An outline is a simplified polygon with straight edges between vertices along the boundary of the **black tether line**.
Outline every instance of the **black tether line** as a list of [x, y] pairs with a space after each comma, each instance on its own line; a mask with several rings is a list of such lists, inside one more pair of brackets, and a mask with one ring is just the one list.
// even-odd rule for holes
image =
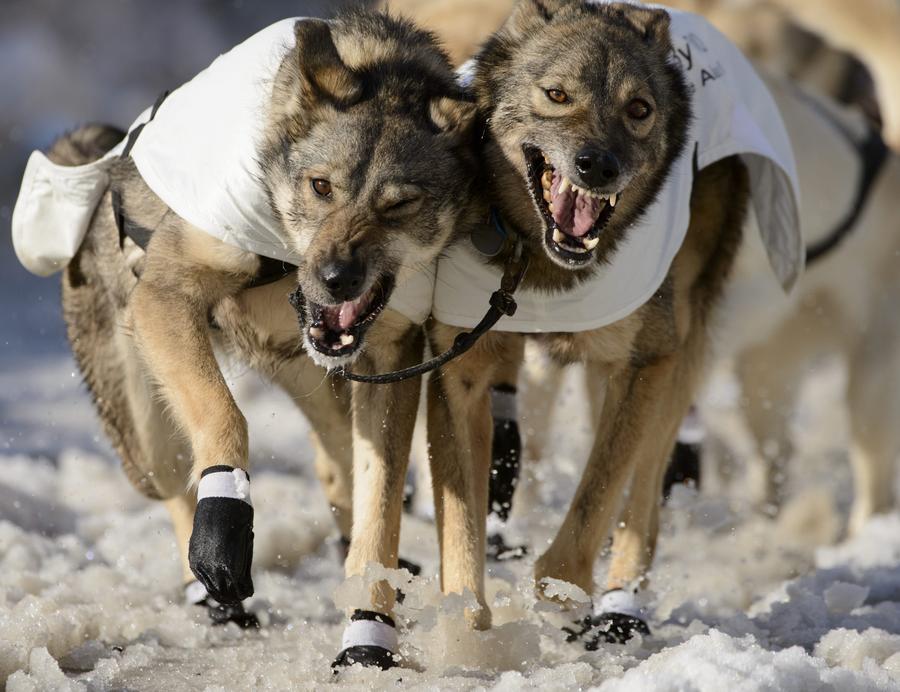
[[343, 368], [336, 369], [334, 373], [350, 381], [372, 384], [388, 384], [398, 382], [433, 371], [455, 358], [462, 355], [473, 347], [480, 337], [490, 330], [504, 316], [513, 316], [517, 308], [514, 295], [527, 269], [528, 263], [527, 253], [523, 252], [519, 243], [516, 250], [510, 257], [505, 266], [500, 288], [491, 295], [489, 309], [479, 323], [471, 331], [458, 334], [450, 348], [437, 356], [423, 363], [397, 371], [375, 375], [362, 375], [350, 372]]
[[[459, 334], [447, 351], [423, 363], [398, 371], [374, 375], [359, 375], [340, 368], [332, 372], [348, 380], [372, 384], [387, 384], [402, 381], [434, 370], [466, 352], [503, 317], [515, 315], [517, 307], [514, 295], [528, 267], [528, 257], [517, 240], [513, 251], [505, 265], [500, 288], [491, 295], [489, 308], [479, 323], [470, 331]], [[120, 237], [120, 246], [124, 246], [125, 237], [129, 238], [142, 249], [146, 250], [154, 231], [131, 221], [124, 212], [120, 191], [113, 189], [111, 194], [113, 211]], [[278, 281], [298, 269], [294, 265], [259, 255], [260, 265], [258, 273], [244, 287], [253, 288]], [[120, 158], [128, 157], [146, 123], [142, 123], [131, 131]], [[152, 108], [148, 122], [154, 118], [160, 106], [169, 94], [168, 90], [160, 95]], [[292, 305], [296, 294], [292, 294]]]

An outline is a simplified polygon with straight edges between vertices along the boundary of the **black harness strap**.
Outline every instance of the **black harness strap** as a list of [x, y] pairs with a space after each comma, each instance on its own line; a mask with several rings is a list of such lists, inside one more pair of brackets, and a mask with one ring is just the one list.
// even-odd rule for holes
[[806, 247], [806, 264], [809, 265], [821, 259], [837, 247], [854, 228], [871, 194], [878, 176], [888, 156], [889, 150], [878, 131], [870, 126], [866, 138], [861, 141], [850, 130], [819, 102], [798, 88], [795, 93], [835, 128], [853, 147], [859, 156], [862, 164], [862, 169], [857, 185], [856, 195], [853, 205], [839, 224], [824, 238]]
[[[111, 200], [115, 221], [118, 229], [120, 248], [123, 249], [126, 237], [130, 239], [145, 252], [153, 235], [153, 230], [136, 223], [125, 214], [120, 191], [114, 188], [111, 192]], [[258, 254], [260, 263], [259, 268], [255, 276], [248, 281], [244, 288], [253, 288], [276, 282], [296, 271], [297, 267], [289, 263], [263, 256]], [[128, 134], [128, 140], [119, 157], [127, 159], [146, 123], [141, 123]], [[171, 92], [165, 91], [157, 99], [152, 108], [147, 122], [152, 121], [161, 105]]]
[[839, 225], [824, 238], [808, 246], [806, 250], [806, 264], [811, 264], [824, 257], [838, 246], [855, 226], [870, 196], [877, 178], [888, 156], [888, 149], [879, 133], [873, 129], [862, 143], [851, 140], [856, 148], [861, 159], [863, 168], [857, 185], [856, 197], [853, 205]]
[[352, 373], [341, 367], [334, 371], [337, 375], [352, 381], [371, 384], [387, 384], [394, 383], [427, 373], [436, 369], [471, 349], [482, 335], [487, 332], [504, 316], [511, 316], [515, 314], [517, 306], [513, 295], [517, 289], [528, 267], [528, 256], [517, 243], [516, 249], [505, 266], [500, 288], [491, 295], [489, 309], [479, 323], [469, 332], [459, 333], [450, 348], [437, 356], [421, 364], [393, 372], [375, 375], [363, 375]]

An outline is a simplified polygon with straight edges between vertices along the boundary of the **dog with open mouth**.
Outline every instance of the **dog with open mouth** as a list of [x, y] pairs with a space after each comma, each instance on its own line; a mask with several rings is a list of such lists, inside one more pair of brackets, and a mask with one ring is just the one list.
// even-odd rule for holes
[[708, 349], [712, 310], [725, 290], [742, 236], [747, 207], [752, 203], [771, 268], [785, 291], [793, 285], [803, 267], [803, 246], [799, 232], [796, 171], [784, 124], [766, 86], [738, 50], [699, 16], [628, 2], [583, 2], [576, 0], [520, 0], [509, 19], [478, 54], [467, 74], [487, 127], [483, 155], [501, 250], [490, 257], [480, 256], [477, 244], [452, 246], [440, 259], [429, 338], [434, 352], [442, 352], [481, 317], [478, 308], [498, 283], [500, 270], [516, 255], [529, 258], [515, 316], [507, 316], [470, 351], [447, 365], [429, 383], [429, 429], [445, 591], [472, 591], [480, 604], [467, 615], [476, 628], [491, 624], [483, 589], [486, 497], [491, 460], [490, 385], [509, 354], [520, 354], [522, 338], [536, 339], [561, 363], [581, 362], [606, 392], [593, 449], [562, 527], [534, 567], [538, 595], [556, 600], [555, 579], [574, 584], [591, 596], [594, 592], [593, 567], [600, 548], [612, 532], [612, 558], [604, 589], [586, 623], [569, 632], [594, 649], [600, 641], [621, 641], [649, 630], [636, 591], [646, 583], [655, 545], [663, 474], [678, 429], [698, 384]]
[[253, 518], [247, 424], [227, 385], [215, 355], [223, 352], [253, 367], [288, 392], [312, 424], [317, 449], [316, 464], [343, 538], [350, 544], [347, 568], [354, 575], [373, 559], [396, 568], [399, 513], [393, 522], [366, 515], [358, 528], [352, 520], [351, 471], [367, 488], [378, 483], [369, 476], [390, 465], [389, 478], [399, 477], [399, 507], [410, 442], [387, 437], [384, 420], [415, 418], [418, 386], [355, 391], [323, 370], [352, 363], [359, 372], [384, 370], [421, 360], [434, 277], [427, 267], [465, 226], [475, 176], [474, 105], [460, 90], [448, 60], [431, 35], [402, 20], [367, 11], [349, 11], [332, 20], [286, 19], [256, 33], [142, 114], [127, 133], [99, 125], [82, 128], [60, 139], [46, 156], [36, 151], [29, 161], [13, 220], [14, 245], [25, 267], [44, 276], [63, 269], [63, 309], [74, 354], [95, 401], [98, 413], [131, 481], [145, 496], [166, 501], [174, 526], [190, 603], [214, 604], [216, 617], [254, 624], [239, 605], [252, 593]]

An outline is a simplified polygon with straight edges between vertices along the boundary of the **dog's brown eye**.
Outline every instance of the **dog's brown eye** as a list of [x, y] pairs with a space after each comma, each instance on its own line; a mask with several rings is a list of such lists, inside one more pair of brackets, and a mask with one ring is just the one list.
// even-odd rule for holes
[[312, 179], [311, 183], [312, 187], [316, 194], [322, 197], [326, 197], [330, 195], [332, 191], [332, 187], [330, 181], [323, 179], [315, 178], [317, 179]]
[[569, 100], [568, 95], [563, 91], [559, 89], [549, 89], [545, 91], [547, 95], [550, 100], [556, 103], [567, 103]]
[[637, 98], [630, 101], [626, 108], [627, 115], [634, 120], [645, 120], [651, 114], [652, 109], [649, 103], [642, 99]]

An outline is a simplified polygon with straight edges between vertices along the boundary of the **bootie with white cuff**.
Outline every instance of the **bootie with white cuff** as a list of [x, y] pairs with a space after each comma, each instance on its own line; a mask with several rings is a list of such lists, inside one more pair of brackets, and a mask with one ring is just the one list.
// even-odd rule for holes
[[397, 631], [393, 619], [386, 615], [372, 611], [355, 610], [342, 636], [342, 649], [331, 666], [335, 669], [353, 665], [357, 663], [367, 667], [377, 667], [384, 670], [397, 666], [399, 645]]
[[191, 570], [213, 599], [222, 605], [236, 605], [253, 594], [253, 585], [250, 573], [253, 548], [253, 509], [249, 493], [250, 481], [247, 471], [224, 465], [206, 468], [201, 475], [197, 491], [198, 500], [188, 554]]
[[606, 592], [595, 606], [593, 614], [577, 624], [581, 629], [564, 628], [569, 643], [583, 638], [585, 649], [592, 651], [598, 649], [601, 643], [620, 644], [627, 642], [637, 634], [645, 637], [650, 635], [650, 630], [646, 622], [646, 614], [639, 604], [635, 592], [628, 590], [614, 589]]

